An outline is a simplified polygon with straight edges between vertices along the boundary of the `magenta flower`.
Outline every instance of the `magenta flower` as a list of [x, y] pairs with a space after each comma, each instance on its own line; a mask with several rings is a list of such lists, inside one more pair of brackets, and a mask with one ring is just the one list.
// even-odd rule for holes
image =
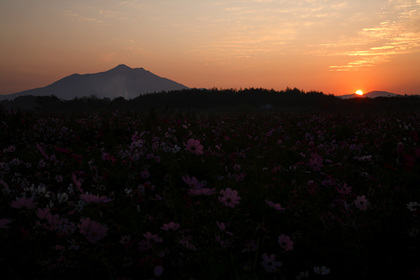
[[47, 219], [47, 216], [51, 215], [50, 208], [46, 208], [44, 209], [38, 208], [35, 212], [39, 219]]
[[209, 196], [215, 194], [216, 190], [215, 188], [200, 188], [192, 189], [193, 188], [189, 189], [188, 194], [191, 196]]
[[207, 196], [212, 195], [217, 191], [213, 188], [205, 188], [203, 187], [207, 184], [206, 183], [205, 181], [199, 182], [196, 177], [191, 177], [188, 175], [182, 177], [183, 181], [191, 187], [187, 193], [191, 196], [199, 196], [203, 195]]
[[157, 235], [153, 234], [150, 233], [152, 232], [147, 232], [142, 235], [149, 241], [153, 241], [155, 243], [162, 243], [163, 241], [163, 239]]
[[46, 159], [48, 159], [49, 158], [47, 154], [45, 152], [41, 145], [37, 142], [36, 141], [36, 146], [38, 150], [45, 158]]
[[195, 251], [197, 250], [196, 246], [190, 242], [187, 238], [181, 239], [179, 243], [184, 247], [190, 250]]
[[149, 171], [147, 170], [142, 170], [140, 174], [141, 178], [146, 179], [150, 177], [151, 175]]
[[222, 190], [220, 192], [221, 196], [218, 197], [218, 200], [224, 205], [228, 207], [233, 208], [240, 203], [241, 198], [236, 190], [232, 190], [231, 188], [226, 188], [228, 189]]
[[284, 264], [282, 262], [278, 261], [275, 260], [275, 254], [271, 254], [269, 257], [265, 252], [262, 256], [263, 260], [261, 263], [264, 267], [266, 271], [270, 273], [275, 272], [276, 272], [278, 267], [280, 267]]
[[49, 208], [45, 208], [45, 209], [38, 208], [35, 212], [37, 216], [40, 220], [45, 220], [47, 223], [43, 225], [45, 229], [52, 230], [56, 230], [58, 226], [59, 228], [60, 222], [60, 218], [58, 214], [51, 214], [51, 212]]
[[15, 201], [12, 201], [10, 204], [12, 208], [16, 208], [19, 209], [25, 207], [28, 209], [33, 209], [36, 207], [36, 203], [34, 202], [34, 198], [30, 198], [22, 197]]
[[9, 227], [9, 225], [7, 225], [13, 221], [12, 219], [4, 218], [2, 219], [0, 219], [0, 229], [8, 229]]
[[282, 204], [277, 203], [273, 203], [273, 202], [269, 200], [265, 200], [266, 203], [272, 208], [278, 211], [280, 211], [284, 212], [286, 210], [285, 208], [280, 205]]
[[106, 203], [112, 201], [112, 199], [108, 198], [105, 196], [101, 196], [99, 197], [92, 194], [81, 194], [80, 197], [80, 199], [88, 203], [92, 202], [93, 203]]
[[226, 227], [225, 223], [216, 221], [216, 223], [218, 227], [221, 231], [226, 233], [228, 235], [233, 235], [233, 233], [228, 231], [226, 231]]
[[188, 140], [186, 145], [186, 149], [190, 152], [197, 155], [202, 155], [203, 153], [203, 147], [200, 142], [201, 141], [192, 138]]
[[180, 228], [180, 225], [178, 223], [170, 222], [167, 224], [162, 224], [164, 225], [160, 228], [163, 230], [167, 231], [171, 229], [172, 230], [176, 230]]
[[205, 186], [205, 183], [203, 182], [199, 182], [196, 177], [191, 177], [188, 175], [182, 177], [183, 181], [187, 184], [192, 188], [201, 188]]
[[348, 186], [347, 185], [345, 182], [344, 184], [340, 186], [336, 186], [336, 188], [337, 192], [341, 194], [346, 195], [351, 193], [352, 188]]
[[283, 234], [281, 234], [278, 238], [278, 242], [281, 247], [286, 251], [288, 251], [293, 250], [293, 246], [294, 242], [290, 239], [290, 237]]
[[311, 159], [309, 161], [309, 166], [315, 171], [320, 171], [323, 166], [323, 160], [322, 156], [321, 156], [316, 153], [312, 153], [311, 155]]
[[354, 201], [355, 205], [358, 209], [363, 211], [367, 209], [368, 205], [368, 201], [365, 196], [366, 195], [361, 195], [363, 196], [358, 196]]
[[85, 219], [81, 219], [80, 224], [78, 225], [80, 234], [85, 235], [85, 236], [88, 241], [95, 244], [100, 240], [106, 237], [107, 235], [108, 228], [99, 223], [95, 221], [90, 220], [90, 218], [83, 218]]
[[81, 187], [82, 183], [78, 180], [76, 176], [76, 172], [73, 172], [72, 175], [72, 180], [77, 189], [82, 193], [84, 193], [83, 189]]

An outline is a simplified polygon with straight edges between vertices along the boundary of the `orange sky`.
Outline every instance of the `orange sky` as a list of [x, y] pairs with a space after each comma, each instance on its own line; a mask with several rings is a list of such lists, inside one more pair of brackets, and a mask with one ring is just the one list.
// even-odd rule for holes
[[260, 87], [278, 90], [293, 86], [306, 91], [315, 90], [339, 95], [352, 93], [359, 89], [364, 91], [383, 90], [401, 94], [420, 94], [420, 0], [228, 0], [224, 1], [190, 0], [82, 0], [67, 1], [47, 0], [0, 0], [0, 94], [9, 94], [28, 89], [45, 86], [73, 73], [92, 73], [106, 71], [120, 64], [125, 64], [133, 68], [142, 67], [156, 74], [176, 81], [190, 87], [207, 88], [233, 88]]

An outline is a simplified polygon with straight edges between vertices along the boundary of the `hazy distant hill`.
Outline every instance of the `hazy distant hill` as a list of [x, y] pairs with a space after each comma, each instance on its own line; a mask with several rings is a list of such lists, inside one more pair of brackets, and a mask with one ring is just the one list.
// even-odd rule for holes
[[337, 96], [343, 99], [358, 98], [368, 98], [385, 97], [389, 97], [400, 96], [397, 94], [385, 91], [370, 91], [372, 92], [365, 93], [365, 94], [361, 96], [356, 94], [351, 94], [339, 96]]
[[30, 95], [37, 96], [45, 96], [54, 95], [61, 99], [70, 100], [79, 97], [88, 97], [94, 95], [100, 98], [106, 97], [111, 99], [122, 96], [127, 99], [132, 99], [142, 94], [165, 91], [188, 89], [188, 87], [168, 79], [156, 75], [142, 68], [131, 68], [123, 64], [105, 72], [90, 74], [73, 74], [55, 82], [45, 87], [28, 90], [13, 94], [0, 96], [0, 100], [9, 99], [13, 99], [17, 97]]

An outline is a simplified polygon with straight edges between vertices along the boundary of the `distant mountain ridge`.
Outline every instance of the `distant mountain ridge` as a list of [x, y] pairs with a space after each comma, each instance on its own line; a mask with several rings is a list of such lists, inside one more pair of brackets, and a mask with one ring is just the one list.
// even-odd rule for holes
[[13, 99], [17, 97], [30, 95], [37, 96], [45, 96], [54, 95], [61, 99], [70, 100], [75, 98], [95, 96], [99, 98], [112, 98], [123, 97], [126, 99], [131, 99], [143, 94], [166, 91], [189, 89], [186, 86], [171, 80], [156, 75], [142, 68], [131, 68], [123, 64], [121, 64], [116, 67], [104, 72], [89, 74], [73, 74], [63, 78], [45, 87], [32, 89], [12, 94], [0, 96], [0, 100], [9, 99]]
[[399, 96], [399, 94], [397, 94], [385, 91], [372, 91], [362, 95], [352, 94], [337, 96], [343, 99], [358, 98], [368, 98], [385, 97], [392, 97]]

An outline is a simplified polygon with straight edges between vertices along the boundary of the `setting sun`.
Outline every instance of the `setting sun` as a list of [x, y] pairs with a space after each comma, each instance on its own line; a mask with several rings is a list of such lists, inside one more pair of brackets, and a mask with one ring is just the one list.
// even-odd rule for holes
[[363, 91], [359, 90], [358, 89], [355, 93], [358, 95], [361, 95], [359, 96], [363, 95]]

